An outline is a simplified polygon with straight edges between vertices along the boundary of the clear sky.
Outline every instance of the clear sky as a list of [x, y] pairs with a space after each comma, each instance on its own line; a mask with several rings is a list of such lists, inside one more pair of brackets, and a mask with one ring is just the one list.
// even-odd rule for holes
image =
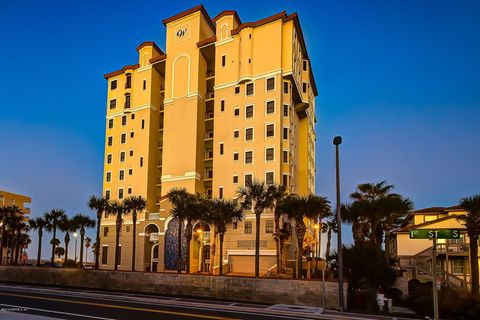
[[[386, 180], [396, 186], [396, 191], [410, 197], [418, 207], [455, 205], [460, 197], [480, 192], [480, 1], [403, 0], [395, 1], [315, 0], [264, 0], [220, 1], [203, 1], [212, 18], [222, 10], [236, 9], [243, 21], [254, 21], [282, 11], [298, 12], [310, 55], [319, 93], [317, 100], [317, 192], [334, 200], [334, 151], [331, 141], [334, 135], [343, 135], [344, 143], [341, 147], [342, 175], [342, 195], [344, 200], [358, 183]], [[93, 215], [86, 206], [88, 195], [101, 193], [106, 99], [106, 81], [102, 75], [137, 61], [136, 46], [146, 40], [154, 41], [164, 50], [165, 30], [161, 20], [196, 5], [198, 1], [131, 1], [91, 0], [63, 1], [6, 1], [0, 2], [0, 60], [2, 64], [0, 82], [0, 188], [32, 196], [33, 217], [53, 208], [64, 208], [69, 215], [81, 212]], [[36, 246], [31, 246], [30, 257], [36, 252]], [[49, 255], [45, 246], [44, 257]]]

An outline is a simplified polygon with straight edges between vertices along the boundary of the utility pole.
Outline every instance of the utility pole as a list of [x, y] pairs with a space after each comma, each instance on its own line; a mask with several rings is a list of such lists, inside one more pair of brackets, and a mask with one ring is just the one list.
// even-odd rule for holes
[[432, 281], [434, 312], [434, 320], [439, 320], [438, 297], [437, 286], [436, 265], [436, 245], [437, 243], [436, 238], [433, 238], [432, 255]]
[[339, 146], [342, 142], [342, 136], [336, 136], [333, 140], [336, 150], [336, 194], [337, 208], [336, 212], [337, 228], [337, 235], [338, 269], [338, 279], [339, 301], [339, 311], [342, 312], [344, 311], [344, 303], [343, 280], [343, 270], [342, 235], [342, 227], [340, 193], [340, 179], [339, 156]]

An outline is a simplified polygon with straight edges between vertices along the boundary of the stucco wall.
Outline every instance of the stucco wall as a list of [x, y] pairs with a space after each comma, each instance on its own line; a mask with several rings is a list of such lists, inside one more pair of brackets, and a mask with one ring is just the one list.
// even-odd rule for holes
[[[0, 271], [0, 281], [5, 282], [73, 287], [94, 289], [128, 291], [146, 293], [156, 293], [162, 295], [192, 296], [199, 297], [271, 304], [293, 304], [313, 306], [322, 306], [322, 281], [293, 280], [262, 278], [258, 279], [244, 277], [191, 275], [167, 273], [119, 272], [88, 270], [1, 266]], [[330, 309], [338, 309], [338, 286], [336, 282], [326, 282], [326, 307]], [[347, 284], [344, 288], [346, 301]]]

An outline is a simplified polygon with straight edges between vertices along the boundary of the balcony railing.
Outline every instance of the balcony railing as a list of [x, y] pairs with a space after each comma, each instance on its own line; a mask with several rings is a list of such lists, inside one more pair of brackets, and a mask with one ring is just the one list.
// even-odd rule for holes
[[213, 150], [207, 150], [205, 153], [205, 159], [212, 159], [213, 157]]
[[208, 112], [206, 113], [205, 114], [205, 119], [213, 119], [214, 117], [214, 113], [212, 112]]
[[206, 95], [206, 99], [213, 99], [214, 97], [214, 92], [207, 92]]
[[213, 171], [211, 170], [207, 170], [204, 175], [205, 179], [212, 179], [213, 177]]
[[205, 134], [205, 139], [213, 139], [214, 135], [214, 132], [212, 131], [207, 131]]
[[161, 84], [160, 85], [160, 92], [166, 91], [165, 90], [165, 84], [163, 83]]
[[463, 244], [456, 243], [452, 244], [437, 244], [437, 252], [439, 253], [458, 254], [468, 254], [469, 250], [469, 248], [468, 244]]

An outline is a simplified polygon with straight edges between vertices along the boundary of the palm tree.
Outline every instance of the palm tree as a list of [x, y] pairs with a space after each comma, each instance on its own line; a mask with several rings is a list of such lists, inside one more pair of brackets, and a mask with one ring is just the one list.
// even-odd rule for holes
[[260, 236], [260, 222], [261, 214], [268, 208], [272, 208], [275, 201], [274, 195], [276, 189], [274, 185], [270, 185], [258, 180], [247, 181], [246, 186], [238, 188], [238, 195], [242, 200], [241, 204], [243, 209], [250, 209], [253, 205], [253, 210], [255, 214], [256, 220], [255, 247], [255, 277], [259, 277]]
[[88, 249], [91, 245], [91, 243], [92, 239], [90, 237], [86, 237], [85, 240], [85, 244], [86, 252], [85, 250], [86, 258], [86, 263], [88, 263]]
[[60, 240], [56, 239], [57, 238], [52, 238], [50, 242], [51, 245], [54, 246], [55, 246], [55, 248], [59, 246], [60, 244]]
[[329, 262], [331, 258], [331, 244], [332, 232], [337, 233], [337, 225], [335, 217], [331, 216], [333, 217], [327, 221], [325, 225], [326, 227], [327, 237], [326, 252], [325, 257], [327, 262]]
[[297, 261], [296, 266], [297, 274], [297, 278], [301, 278], [302, 272], [302, 266], [303, 244], [305, 235], [307, 228], [305, 224], [305, 219], [315, 220], [317, 218], [326, 216], [330, 211], [330, 207], [329, 202], [326, 198], [312, 195], [309, 195], [305, 197], [301, 197], [295, 194], [292, 194], [285, 199], [281, 204], [279, 210], [286, 214], [289, 218], [295, 222], [295, 228], [297, 240]]
[[[231, 224], [237, 221], [241, 221], [243, 217], [243, 212], [242, 208], [238, 206], [237, 202], [233, 200], [217, 199], [215, 200], [211, 200], [211, 205], [206, 217], [206, 222], [214, 225], [214, 239], [216, 239], [216, 234], [220, 235], [219, 236], [219, 275], [223, 275], [223, 248], [224, 236], [227, 230], [227, 225]], [[210, 260], [213, 261], [215, 253], [214, 252]], [[215, 245], [215, 241], [213, 245]]]
[[101, 222], [103, 215], [109, 211], [109, 201], [104, 197], [99, 197], [92, 195], [89, 199], [88, 204], [89, 208], [96, 211], [97, 215], [96, 241], [97, 245], [95, 248], [95, 269], [98, 270], [99, 268], [99, 258], [100, 250], [99, 252], [100, 244], [100, 234]]
[[[18, 237], [18, 252], [16, 256], [16, 262], [18, 265], [18, 259], [20, 256], [20, 254], [23, 254], [23, 249], [29, 247], [27, 246], [31, 243], [31, 239], [28, 233], [20, 233]], [[23, 230], [26, 232], [28, 232], [29, 228], [28, 226], [26, 229]]]
[[283, 268], [282, 256], [283, 250], [281, 248], [281, 241], [283, 236], [283, 229], [280, 228], [280, 220], [283, 214], [278, 209], [279, 205], [283, 199], [287, 196], [286, 187], [279, 185], [274, 185], [274, 188], [272, 188], [273, 194], [272, 194], [274, 201], [273, 205], [275, 209], [274, 210], [274, 231], [273, 236], [276, 243], [277, 272], [278, 273], [283, 273]]
[[[3, 253], [5, 244], [8, 248], [14, 241], [13, 237], [15, 230], [11, 227], [16, 228], [15, 223], [20, 223], [23, 219], [23, 214], [19, 207], [13, 205], [9, 205], [11, 206], [0, 207], [0, 215], [1, 229], [0, 227], [2, 237], [0, 243], [0, 264], [3, 264], [4, 260]], [[7, 265], [9, 261], [8, 250], [6, 259]]]
[[81, 244], [80, 249], [80, 258], [79, 260], [81, 269], [83, 266], [83, 248], [85, 233], [85, 228], [91, 228], [95, 227], [95, 220], [89, 217], [80, 213], [76, 215], [72, 218], [73, 225], [74, 224], [78, 229], [80, 229]]
[[11, 211], [9, 206], [3, 206], [1, 207], [0, 208], [0, 232], [1, 236], [0, 245], [0, 265], [4, 264], [3, 263], [3, 259], [4, 243], [6, 240], [6, 223], [10, 214]]
[[109, 206], [109, 213], [114, 214], [116, 217], [116, 232], [115, 247], [115, 251], [114, 270], [117, 271], [118, 269], [118, 265], [120, 261], [120, 235], [123, 222], [123, 215], [125, 211], [125, 209], [122, 203], [118, 201], [112, 201], [110, 205]]
[[[44, 217], [47, 222], [46, 230], [51, 231], [49, 232], [53, 231], [52, 239], [56, 239], [56, 234], [57, 228], [60, 222], [65, 216], [65, 211], [62, 209], [54, 209], [44, 215]], [[51, 260], [52, 265], [54, 263], [55, 251], [55, 246], [56, 246], [55, 242], [51, 242], [52, 243]]]
[[17, 211], [17, 208], [13, 207], [11, 209], [11, 215], [9, 215], [6, 221], [6, 226], [8, 245], [10, 254], [9, 258], [7, 255], [7, 263], [9, 259], [9, 264], [14, 264], [18, 257], [18, 252], [19, 236], [23, 231], [27, 229], [28, 225], [24, 222], [24, 218], [20, 211]]
[[139, 196], [131, 196], [124, 200], [125, 211], [132, 213], [133, 232], [132, 237], [133, 235], [132, 243], [133, 247], [132, 248], [132, 271], [135, 271], [136, 243], [136, 234], [137, 236], [136, 230], [137, 214], [145, 209], [147, 205], [147, 201], [143, 197]]
[[60, 260], [60, 257], [64, 255], [66, 251], [64, 248], [60, 247], [56, 247], [55, 249], [55, 253]]
[[200, 219], [205, 216], [205, 215], [208, 210], [208, 201], [204, 200], [198, 193], [197, 195], [189, 198], [187, 202], [187, 208], [185, 218], [186, 222], [184, 235], [186, 242], [186, 273], [190, 273], [190, 244], [193, 237], [193, 222]]
[[64, 253], [65, 257], [64, 260], [64, 264], [67, 262], [68, 258], [68, 251], [70, 239], [70, 232], [75, 232], [78, 228], [78, 227], [73, 219], [69, 219], [66, 215], [60, 221], [58, 227], [59, 225], [59, 229], [63, 232], [65, 232], [64, 240], [65, 246]]
[[460, 206], [467, 211], [467, 214], [462, 215], [456, 219], [460, 220], [465, 226], [469, 237], [470, 257], [470, 270], [472, 286], [472, 294], [476, 296], [479, 294], [479, 275], [478, 252], [478, 241], [480, 234], [480, 194], [473, 196], [462, 198], [459, 203]]
[[184, 220], [188, 215], [189, 208], [191, 205], [191, 203], [195, 196], [187, 192], [186, 188], [174, 188], [169, 191], [167, 195], [169, 200], [172, 204], [172, 208], [171, 213], [178, 222], [178, 260], [177, 269], [178, 273], [181, 273], [182, 267], [182, 257], [181, 253], [182, 241], [182, 229]]
[[46, 227], [47, 223], [45, 219], [41, 217], [37, 217], [29, 220], [30, 229], [39, 231], [38, 232], [38, 240], [37, 261], [37, 266], [39, 266], [40, 265], [41, 257], [42, 239], [43, 235], [43, 229]]

